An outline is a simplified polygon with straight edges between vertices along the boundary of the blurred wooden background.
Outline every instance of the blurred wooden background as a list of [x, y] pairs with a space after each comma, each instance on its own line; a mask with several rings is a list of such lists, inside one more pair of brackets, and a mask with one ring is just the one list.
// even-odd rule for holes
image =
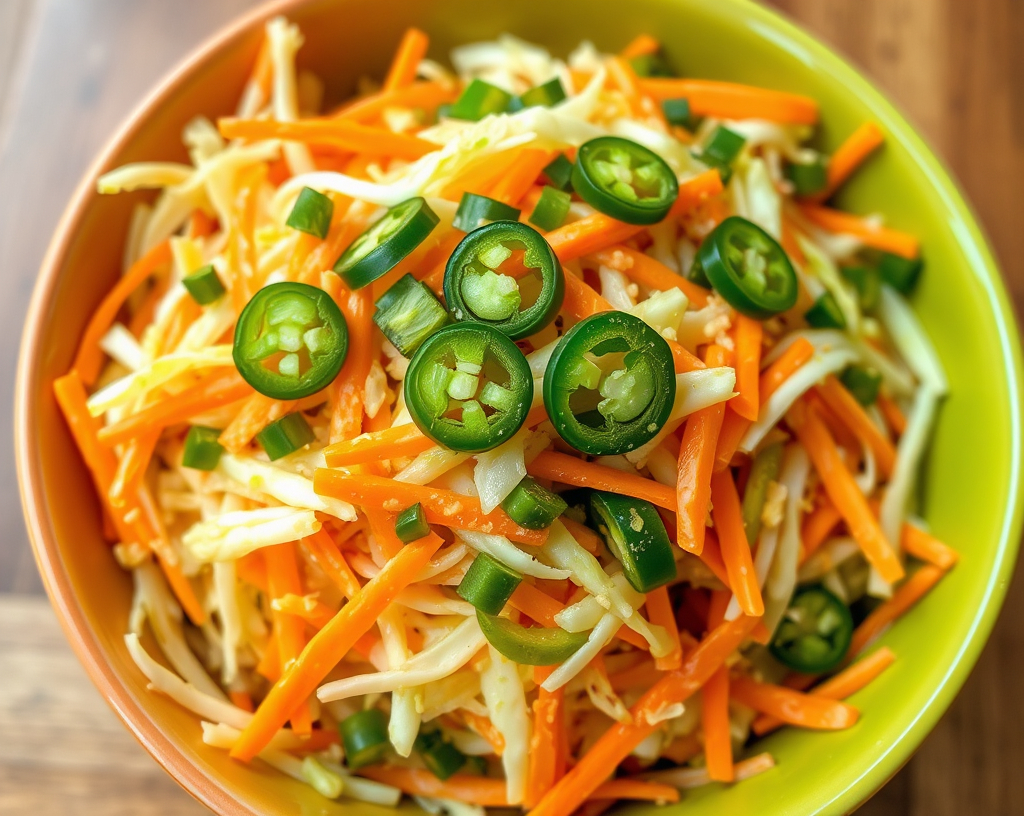
[[[11, 816], [91, 813], [167, 816], [204, 813], [134, 742], [92, 688], [60, 633], [37, 576], [22, 524], [10, 438], [12, 390], [19, 333], [39, 262], [67, 199], [92, 157], [149, 88], [209, 33], [254, 3], [245, 0], [0, 0], [0, 428], [0, 650], [0, 812]], [[1024, 4], [1020, 0], [772, 0], [774, 4], [853, 61], [901, 106], [959, 178], [994, 243], [1020, 314], [1024, 311], [1024, 252], [1020, 251], [1024, 188]], [[912, 761], [860, 813], [872, 816], [1024, 813], [1024, 704], [1018, 681], [1024, 673], [1024, 602], [1020, 569], [998, 626], [964, 691]]]

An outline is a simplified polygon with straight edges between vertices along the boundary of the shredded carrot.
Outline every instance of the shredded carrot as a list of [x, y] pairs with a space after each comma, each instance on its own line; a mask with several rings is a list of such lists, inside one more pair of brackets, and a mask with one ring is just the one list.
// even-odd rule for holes
[[685, 98], [689, 101], [691, 113], [696, 116], [704, 116], [722, 119], [761, 119], [790, 124], [815, 124], [818, 120], [818, 104], [814, 99], [796, 94], [733, 83], [712, 80], [650, 78], [641, 80], [641, 89], [659, 101], [677, 98]]
[[[706, 525], [711, 495], [710, 482], [714, 461], [714, 457], [725, 414], [726, 404], [720, 403], [695, 412], [687, 419], [677, 459], [676, 517], [677, 525], [677, 544], [684, 549], [700, 556], [704, 549]], [[705, 361], [709, 367], [717, 367], [726, 364], [728, 357], [727, 350], [713, 343], [706, 352]]]
[[892, 596], [872, 611], [854, 632], [849, 651], [849, 655], [857, 655], [897, 619], [921, 600], [944, 575], [944, 570], [930, 564], [926, 564], [909, 576], [906, 581], [896, 588]]
[[800, 207], [801, 214], [809, 221], [824, 230], [834, 233], [851, 235], [861, 240], [865, 245], [912, 259], [919, 256], [919, 241], [914, 235], [893, 229], [879, 226], [859, 216], [833, 209], [820, 206], [807, 204]]
[[348, 119], [361, 122], [371, 121], [381, 116], [386, 109], [395, 107], [416, 108], [430, 111], [442, 104], [454, 101], [459, 92], [457, 84], [445, 81], [420, 81], [386, 92], [381, 92], [357, 99], [343, 107], [332, 116], [336, 119]]
[[705, 760], [710, 780], [722, 782], [732, 782], [734, 776], [731, 730], [729, 714], [730, 681], [728, 666], [721, 666], [711, 676], [701, 690], [702, 696], [702, 725], [704, 736]]
[[217, 126], [222, 136], [229, 139], [239, 138], [250, 140], [278, 139], [332, 147], [341, 150], [356, 152], [366, 156], [385, 156], [408, 160], [414, 160], [439, 149], [437, 145], [412, 135], [394, 132], [384, 128], [371, 127], [352, 121], [341, 119], [310, 119], [288, 122], [266, 119], [243, 120], [230, 118], [220, 118]]
[[647, 593], [646, 600], [646, 610], [651, 624], [663, 626], [673, 644], [672, 650], [663, 657], [656, 659], [655, 665], [658, 670], [667, 671], [678, 669], [682, 663], [682, 650], [678, 628], [668, 592], [667, 587], [661, 586]]
[[271, 54], [269, 38], [264, 36], [248, 82], [260, 91], [260, 103], [269, 100], [273, 81], [273, 62]]
[[466, 529], [504, 536], [521, 543], [539, 545], [547, 540], [547, 530], [528, 530], [517, 525], [499, 508], [485, 515], [481, 509], [479, 499], [466, 496], [447, 490], [404, 483], [391, 479], [319, 468], [314, 474], [314, 488], [317, 493], [344, 500], [363, 507], [380, 509], [397, 513], [417, 503], [422, 504], [428, 522], [456, 529]]
[[276, 400], [259, 393], [255, 393], [248, 397], [232, 420], [221, 434], [218, 441], [224, 448], [233, 453], [237, 453], [243, 450], [263, 428], [292, 411], [295, 405], [294, 401]]
[[828, 162], [827, 184], [824, 190], [811, 198], [816, 201], [823, 201], [828, 199], [876, 149], [884, 143], [884, 135], [876, 123], [868, 121], [862, 124], [835, 150]]
[[[895, 655], [888, 647], [883, 647], [846, 668], [809, 692], [811, 696], [834, 700], [845, 699], [869, 684], [895, 661]], [[784, 724], [782, 720], [767, 714], [760, 714], [753, 723], [752, 729], [756, 735], [761, 736]]]
[[[645, 109], [645, 97], [640, 91], [638, 85], [638, 77], [626, 60], [620, 57], [611, 57], [606, 64], [609, 78], [623, 95], [629, 105], [631, 112], [634, 116], [643, 116], [649, 111]], [[661, 109], [658, 105], [656, 109], [658, 118], [664, 118]]]
[[550, 163], [556, 151], [528, 148], [521, 151], [509, 171], [501, 176], [490, 192], [490, 197], [510, 205], [518, 203], [530, 189], [543, 170]]
[[834, 375], [828, 375], [816, 388], [816, 392], [835, 415], [863, 445], [870, 449], [883, 476], [889, 479], [895, 464], [896, 452], [891, 440], [882, 432], [861, 405]]
[[661, 671], [656, 667], [655, 662], [649, 659], [644, 659], [640, 663], [618, 672], [609, 677], [609, 681], [615, 691], [620, 693], [640, 686], [649, 687], [655, 683], [661, 676]]
[[251, 713], [254, 709], [253, 702], [250, 695], [244, 691], [229, 691], [229, 698], [233, 705], [247, 712]]
[[379, 574], [368, 582], [306, 646], [296, 660], [284, 669], [281, 679], [273, 686], [231, 751], [231, 757], [248, 762], [266, 746], [275, 733], [289, 718], [299, 704], [311, 695], [333, 667], [374, 624], [376, 620], [400, 592], [414, 580], [443, 542], [439, 536], [431, 535], [408, 544], [382, 568]]
[[894, 431], [897, 436], [902, 436], [906, 429], [907, 421], [902, 411], [896, 403], [883, 393], [879, 393], [877, 400], [878, 406], [890, 428]]
[[369, 433], [365, 433], [351, 439], [338, 442], [325, 448], [326, 464], [330, 467], [341, 467], [381, 460], [415, 456], [433, 447], [434, 443], [413, 424], [407, 424]]
[[[234, 219], [229, 231], [225, 255], [227, 261], [230, 293], [236, 314], [240, 313], [261, 284], [257, 279], [258, 265], [255, 238], [257, 208], [259, 200], [258, 192], [267, 171], [264, 165], [254, 165], [241, 170], [238, 175], [237, 190], [232, 204]], [[185, 298], [180, 303], [195, 305], [191, 298]]]
[[823, 544], [837, 524], [842, 520], [842, 516], [829, 499], [825, 497], [818, 506], [806, 517], [801, 530], [801, 550], [800, 563], [804, 562]]
[[750, 548], [743, 525], [740, 501], [731, 472], [727, 470], [713, 474], [711, 481], [712, 514], [729, 578], [729, 585], [737, 597], [741, 609], [748, 615], [759, 616], [764, 613], [764, 605], [754, 568]]
[[800, 402], [787, 414], [787, 420], [810, 457], [830, 499], [842, 516], [852, 536], [856, 540], [867, 559], [883, 579], [894, 584], [904, 576], [904, 570], [891, 543], [887, 540], [867, 502], [846, 466], [832, 436], [814, 408], [808, 409]]
[[505, 747], [505, 739], [487, 716], [476, 713], [463, 708], [460, 713], [466, 724], [474, 731], [488, 742], [497, 756], [501, 756]]
[[735, 343], [736, 395], [729, 403], [730, 407], [740, 416], [752, 422], [757, 420], [760, 403], [759, 396], [759, 379], [763, 328], [761, 322], [741, 314], [737, 316]]
[[738, 676], [731, 679], [730, 692], [733, 699], [761, 713], [769, 714], [788, 724], [819, 730], [842, 730], [855, 724], [859, 715], [857, 709], [839, 701], [803, 693], [782, 686], [759, 682], [747, 677]]
[[141, 483], [159, 440], [160, 433], [148, 433], [133, 438], [125, 447], [124, 453], [118, 463], [117, 469], [108, 493], [110, 502], [115, 505], [123, 505], [130, 497], [135, 495]]
[[622, 245], [616, 245], [597, 251], [588, 257], [602, 265], [621, 271], [636, 282], [654, 290], [662, 291], [679, 288], [688, 298], [691, 306], [698, 309], [706, 305], [709, 294], [707, 290], [676, 273], [654, 258], [641, 252]]
[[[528, 616], [537, 623], [547, 627], [556, 627], [555, 615], [563, 610], [565, 606], [533, 585], [525, 582], [520, 583], [510, 598], [508, 603], [514, 609]], [[628, 627], [622, 626], [615, 635], [638, 649], [648, 650], [649, 646], [643, 638]]]
[[606, 780], [612, 775], [619, 764], [645, 739], [661, 727], [656, 717], [666, 706], [683, 702], [704, 686], [710, 677], [741, 644], [755, 624], [757, 619], [742, 616], [715, 629], [686, 658], [681, 668], [667, 674], [660, 680], [631, 707], [632, 723], [614, 723], [568, 773], [548, 791], [537, 806], [530, 811], [530, 816], [569, 816]]
[[608, 491], [630, 496], [648, 501], [657, 506], [672, 511], [676, 508], [675, 490], [636, 474], [627, 473], [591, 462], [586, 462], [571, 455], [550, 451], [543, 451], [526, 468], [530, 475], [562, 483]]
[[187, 420], [194, 416], [228, 405], [252, 394], [254, 389], [233, 369], [228, 373], [208, 376], [190, 388], [149, 405], [117, 422], [101, 429], [97, 435], [100, 442], [108, 447], [127, 442], [138, 433], [153, 432]]
[[713, 169], [701, 173], [680, 183], [678, 196], [669, 213], [669, 218], [676, 219], [712, 202], [724, 189], [719, 171]]
[[601, 541], [599, 536], [583, 524], [575, 521], [566, 516], [563, 516], [559, 519], [569, 532], [584, 549], [593, 554], [598, 552], [601, 545]]
[[[263, 548], [271, 600], [289, 595], [299, 596], [303, 593], [293, 542]], [[289, 614], [271, 609], [271, 616], [276, 633], [281, 667], [286, 669], [300, 654], [306, 643], [304, 621]], [[298, 735], [309, 735], [312, 728], [312, 719], [309, 700], [302, 700], [295, 707], [290, 716], [292, 728]]]
[[320, 629], [327, 625], [337, 610], [333, 610], [325, 604], [317, 600], [307, 597], [303, 597], [293, 594], [288, 594], [274, 598], [274, 606], [277, 611], [297, 618], [311, 625], [316, 629]]
[[524, 807], [531, 808], [539, 802], [545, 791], [551, 788], [565, 773], [564, 764], [560, 761], [564, 756], [563, 745], [567, 738], [565, 733], [564, 688], [549, 692], [540, 685], [550, 674], [554, 667], [536, 667], [535, 678], [538, 684], [537, 697], [533, 704], [533, 728], [530, 745], [528, 774]]
[[511, 172], [519, 158], [522, 148], [503, 151], [472, 162], [448, 183], [441, 192], [441, 197], [454, 201], [459, 201], [464, 193], [468, 192], [487, 195], [504, 174]]
[[410, 85], [414, 82], [419, 65], [426, 55], [429, 44], [429, 39], [425, 33], [418, 29], [411, 27], [406, 30], [397, 50], [382, 87], [382, 93], [388, 93]]
[[366, 507], [364, 510], [370, 531], [373, 535], [378, 546], [385, 559], [391, 559], [403, 548], [403, 542], [399, 538], [395, 529], [396, 513], [386, 511], [377, 507]]
[[465, 774], [455, 774], [443, 781], [427, 770], [394, 766], [369, 766], [358, 769], [359, 775], [398, 788], [408, 795], [448, 799], [485, 807], [505, 807], [509, 805], [504, 780]]
[[366, 381], [372, 367], [373, 351], [373, 327], [372, 318], [374, 310], [371, 288], [365, 287], [356, 291], [343, 290], [338, 304], [346, 320], [349, 336], [349, 346], [347, 356], [333, 387], [330, 441], [334, 443], [353, 438], [361, 433], [364, 409], [364, 393]]
[[950, 547], [915, 525], [910, 523], [904, 523], [901, 532], [901, 548], [909, 554], [917, 558], [944, 570], [952, 568], [959, 561], [959, 554]]
[[[781, 385], [794, 373], [811, 359], [815, 353], [813, 345], [805, 338], [801, 337], [786, 349], [784, 353], [761, 373], [759, 380], [759, 402], [763, 406]], [[729, 466], [743, 437], [753, 423], [738, 414], [727, 403], [725, 415], [715, 454], [715, 470], [721, 470]]]
[[546, 235], [547, 240], [562, 263], [590, 254], [628, 239], [642, 231], [643, 226], [623, 223], [601, 213], [594, 213], [576, 221], [564, 225], [553, 230]]
[[150, 250], [131, 266], [125, 275], [121, 277], [95, 310], [82, 336], [75, 360], [72, 366], [86, 386], [93, 385], [100, 372], [105, 355], [99, 345], [130, 295], [148, 278], [171, 261], [170, 242], [165, 240]]
[[660, 44], [656, 39], [647, 34], [640, 34], [632, 40], [620, 53], [621, 58], [629, 60], [641, 56], [657, 53], [660, 49]]

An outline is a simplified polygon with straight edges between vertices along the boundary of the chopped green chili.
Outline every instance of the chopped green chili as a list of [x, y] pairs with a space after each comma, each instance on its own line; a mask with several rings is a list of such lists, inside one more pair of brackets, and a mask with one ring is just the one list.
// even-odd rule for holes
[[462, 196], [453, 221], [453, 226], [457, 229], [468, 232], [476, 229], [486, 222], [501, 221], [518, 221], [521, 211], [516, 208], [491, 198], [467, 192]]
[[558, 495], [546, 489], [530, 476], [525, 476], [503, 501], [501, 507], [511, 519], [521, 526], [530, 529], [545, 529], [567, 509], [567, 503]]
[[399, 513], [395, 521], [395, 531], [398, 538], [405, 543], [416, 541], [428, 535], [430, 531], [423, 508], [420, 503], [416, 503]]
[[200, 305], [209, 305], [222, 297], [226, 290], [212, 264], [207, 264], [182, 279], [182, 283], [193, 299]]
[[219, 442], [219, 437], [222, 431], [218, 429], [202, 426], [191, 426], [185, 440], [182, 463], [184, 467], [207, 471], [211, 471], [216, 468], [224, 449]]
[[882, 375], [875, 369], [857, 365], [851, 365], [844, 370], [840, 377], [841, 382], [860, 404], [866, 407], [875, 403], [882, 383]]
[[571, 182], [574, 163], [568, 159], [566, 155], [561, 153], [543, 169], [543, 174], [554, 187], [560, 190], [569, 191], [573, 188]]
[[820, 154], [816, 154], [809, 162], [795, 162], [787, 164], [785, 168], [786, 178], [792, 183], [794, 191], [797, 196], [810, 196], [825, 190], [827, 186], [827, 159]]
[[849, 608], [837, 597], [822, 586], [808, 586], [797, 591], [777, 628], [770, 646], [771, 654], [788, 668], [802, 673], [813, 674], [827, 672], [839, 665], [846, 656], [852, 637], [854, 625]]
[[759, 537], [762, 523], [761, 518], [767, 496], [769, 484], [777, 478], [780, 471], [783, 449], [782, 443], [775, 443], [762, 448], [755, 457], [747, 480], [742, 502], [742, 518], [748, 541], [751, 547], [755, 547]]
[[376, 302], [376, 309], [373, 319], [384, 335], [404, 357], [411, 357], [424, 340], [449, 322], [449, 316], [445, 308], [427, 286], [407, 273], [381, 296]]
[[674, 551], [663, 521], [653, 504], [643, 500], [607, 492], [595, 491], [590, 495], [589, 512], [591, 523], [603, 538], [609, 550], [622, 566], [623, 572], [632, 587], [639, 592], [646, 593], [675, 579], [677, 574]]
[[878, 269], [882, 282], [886, 283], [904, 295], [909, 295], [916, 288], [923, 266], [922, 258], [909, 259], [889, 252], [882, 252], [879, 257]]
[[323, 239], [327, 236], [333, 214], [334, 205], [329, 197], [308, 187], [304, 187], [299, 194], [286, 222], [287, 226]]
[[842, 329], [846, 327], [846, 320], [833, 294], [826, 290], [817, 299], [811, 307], [806, 311], [804, 316], [807, 323], [811, 326], [817, 328], [835, 328]]
[[271, 461], [277, 460], [298, 450], [315, 440], [315, 434], [305, 418], [301, 413], [296, 412], [287, 415], [268, 425], [256, 435], [256, 439], [266, 452]]
[[571, 194], [546, 185], [542, 191], [538, 203], [529, 217], [529, 222], [546, 231], [550, 231], [562, 225], [569, 212], [571, 201]]
[[527, 628], [506, 618], [490, 615], [478, 609], [477, 616], [482, 631], [489, 643], [505, 657], [520, 665], [554, 665], [565, 661], [587, 642], [588, 636], [586, 632], [572, 633], [560, 628]]
[[512, 100], [512, 94], [492, 84], [480, 79], [473, 79], [458, 98], [452, 105], [448, 115], [453, 118], [473, 121], [477, 121], [489, 115], [505, 112]]
[[495, 615], [500, 613], [522, 579], [522, 575], [516, 572], [486, 553], [480, 553], [473, 561], [456, 590], [457, 594], [478, 609], [488, 614]]
[[878, 270], [872, 267], [859, 266], [855, 267], [842, 267], [840, 271], [845, 278], [852, 284], [857, 291], [860, 307], [867, 312], [873, 311], [878, 307], [881, 293], [881, 278]]
[[351, 770], [379, 762], [385, 755], [389, 747], [388, 727], [385, 713], [378, 709], [366, 709], [348, 716], [339, 725], [347, 765]]

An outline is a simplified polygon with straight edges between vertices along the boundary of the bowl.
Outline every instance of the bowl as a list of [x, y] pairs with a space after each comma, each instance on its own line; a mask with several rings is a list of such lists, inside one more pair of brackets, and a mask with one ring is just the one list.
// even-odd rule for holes
[[132, 581], [116, 564], [101, 536], [101, 519], [90, 481], [52, 397], [51, 381], [66, 371], [89, 314], [115, 280], [132, 207], [143, 193], [101, 198], [95, 191], [98, 174], [128, 161], [186, 159], [179, 134], [194, 114], [230, 114], [255, 57], [265, 19], [282, 12], [300, 24], [307, 40], [298, 62], [325, 78], [329, 103], [350, 95], [360, 74], [382, 75], [403, 29], [412, 23], [431, 34], [431, 55], [442, 59], [453, 45], [510, 32], [564, 54], [585, 38], [612, 52], [643, 31], [659, 36], [674, 64], [685, 74], [750, 83], [808, 94], [822, 103], [821, 147], [830, 149], [859, 123], [871, 119], [887, 132], [886, 148], [842, 190], [841, 205], [855, 212], [884, 212], [892, 225], [920, 235], [928, 268], [912, 301], [948, 372], [952, 394], [942, 408], [923, 479], [923, 513], [936, 534], [962, 552], [962, 561], [914, 611], [883, 637], [899, 658], [893, 667], [852, 699], [864, 714], [856, 727], [837, 733], [780, 732], [763, 743], [776, 756], [778, 767], [733, 787], [710, 786], [691, 793], [677, 809], [688, 814], [841, 814], [856, 808], [898, 771], [944, 712], [974, 664], [995, 620], [1013, 567], [1021, 526], [1021, 356], [1018, 335], [998, 269], [971, 212], [941, 164], [901, 115], [847, 63], [783, 18], [745, 0], [532, 0], [484, 5], [475, 0], [391, 0], [388, 15], [368, 0], [295, 0], [264, 5], [209, 40], [142, 104], [83, 179], [57, 231], [42, 267], [26, 323], [16, 390], [16, 444], [23, 504], [40, 571], [67, 636], [97, 687], [147, 750], [195, 797], [219, 814], [384, 814], [375, 806], [329, 802], [305, 787], [258, 764], [241, 765], [201, 743], [198, 720], [165, 697], [150, 692], [123, 645]]

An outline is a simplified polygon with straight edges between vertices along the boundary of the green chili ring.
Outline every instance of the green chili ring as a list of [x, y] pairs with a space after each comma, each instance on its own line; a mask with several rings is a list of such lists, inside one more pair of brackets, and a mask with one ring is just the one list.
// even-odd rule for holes
[[413, 197], [391, 208], [378, 220], [353, 241], [337, 260], [332, 270], [352, 289], [359, 289], [371, 283], [391, 270], [425, 240], [440, 220], [422, 197]]
[[[533, 399], [533, 380], [529, 364], [522, 352], [511, 340], [495, 328], [482, 323], [459, 323], [440, 329], [424, 341], [411, 360], [404, 381], [406, 405], [414, 422], [424, 434], [440, 445], [460, 452], [477, 453], [492, 449], [513, 436], [524, 423]], [[460, 417], [451, 415], [457, 411], [462, 412]]]
[[572, 187], [587, 203], [608, 216], [630, 224], [654, 224], [665, 218], [678, 197], [678, 182], [674, 172], [660, 156], [642, 145], [619, 137], [603, 136], [590, 140], [579, 147], [572, 175]]
[[264, 287], [256, 293], [242, 311], [237, 322], [233, 343], [233, 359], [241, 376], [260, 393], [274, 399], [295, 400], [314, 394], [332, 382], [340, 370], [347, 354], [348, 334], [345, 318], [331, 297], [323, 289], [297, 282], [279, 282]]
[[849, 608], [834, 594], [821, 586], [808, 586], [797, 591], [776, 630], [769, 648], [773, 656], [790, 669], [803, 673], [814, 674], [830, 671], [840, 664], [845, 657], [851, 643], [854, 626]]
[[[623, 312], [607, 312], [593, 315], [576, 324], [561, 338], [550, 359], [543, 381], [544, 403], [555, 429], [564, 441], [581, 452], [596, 455], [622, 454], [636, 449], [654, 437], [668, 421], [675, 397], [676, 383], [672, 352], [664, 339], [639, 318]], [[615, 352], [624, 353], [622, 374], [605, 375], [588, 355], [599, 356]], [[595, 396], [585, 391], [596, 392], [605, 399], [597, 404]]]
[[578, 651], [588, 640], [589, 632], [572, 633], [560, 628], [527, 628], [506, 618], [490, 615], [478, 609], [477, 616], [480, 627], [488, 642], [502, 655], [520, 665], [548, 666], [562, 663]]
[[647, 593], [674, 580], [678, 576], [673, 547], [663, 521], [654, 505], [648, 501], [595, 490], [591, 495], [588, 508], [591, 522], [601, 535], [612, 554], [622, 565], [624, 575], [632, 587], [639, 592]]
[[[497, 221], [473, 230], [458, 244], [447, 262], [443, 285], [444, 296], [449, 310], [457, 321], [480, 322], [494, 327], [513, 340], [522, 339], [547, 326], [556, 316], [563, 302], [565, 288], [564, 273], [555, 253], [541, 234], [527, 224], [511, 221]], [[521, 297], [519, 285], [513, 277], [500, 273], [500, 266], [514, 248], [524, 250], [523, 263], [527, 268], [539, 271], [542, 286], [534, 303], [525, 309], [520, 309]]]

